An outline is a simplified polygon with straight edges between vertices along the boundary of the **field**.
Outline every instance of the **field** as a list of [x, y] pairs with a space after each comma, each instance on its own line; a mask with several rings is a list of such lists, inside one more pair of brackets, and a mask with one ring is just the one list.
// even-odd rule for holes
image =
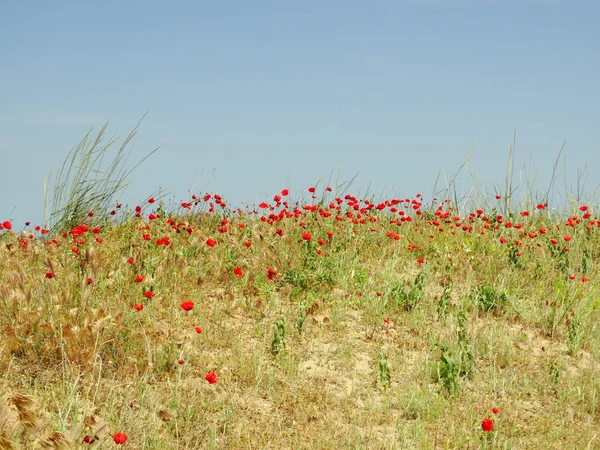
[[5, 221], [0, 239], [0, 448], [263, 449], [514, 449], [600, 449], [600, 343], [598, 302], [600, 222], [591, 207], [574, 202], [566, 213], [553, 212], [544, 204], [506, 212], [504, 198], [491, 196], [485, 208], [461, 211], [456, 203], [442, 198], [425, 200], [419, 195], [378, 200], [359, 198], [321, 184], [292, 198], [286, 188], [253, 209], [233, 210], [218, 194], [199, 193], [169, 212], [159, 199], [149, 198], [136, 207], [91, 212], [60, 231], [30, 226], [23, 231]]

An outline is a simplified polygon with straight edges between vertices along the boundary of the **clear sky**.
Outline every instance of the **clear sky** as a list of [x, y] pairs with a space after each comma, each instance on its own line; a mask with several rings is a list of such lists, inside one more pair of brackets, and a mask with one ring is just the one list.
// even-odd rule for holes
[[[540, 190], [545, 191], [559, 147], [566, 141], [567, 184], [575, 191], [578, 169], [588, 168], [587, 190], [594, 191], [600, 180], [600, 2], [596, 0], [429, 0], [177, 1], [6, 1], [0, 1], [0, 220], [41, 222], [43, 215], [43, 179], [50, 170], [57, 171], [68, 152], [90, 127], [111, 119], [111, 130], [124, 137], [146, 111], [150, 111], [135, 140], [130, 162], [134, 163], [159, 144], [163, 147], [131, 176], [131, 184], [122, 200], [134, 205], [161, 186], [175, 200], [188, 200], [189, 193], [218, 192], [232, 205], [265, 201], [287, 186], [293, 197], [320, 179], [347, 180], [358, 174], [352, 193], [370, 188], [372, 193], [404, 197], [420, 192], [430, 197], [438, 173], [453, 174], [474, 147], [468, 170], [490, 192], [504, 184], [506, 149], [517, 129], [517, 169], [527, 165], [532, 176], [537, 170]], [[560, 188], [565, 184], [561, 167]]]

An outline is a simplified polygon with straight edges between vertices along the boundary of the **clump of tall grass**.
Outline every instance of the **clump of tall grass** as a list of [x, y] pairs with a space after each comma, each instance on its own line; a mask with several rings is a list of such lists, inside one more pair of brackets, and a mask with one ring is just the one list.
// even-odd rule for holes
[[[49, 188], [50, 174], [46, 177], [44, 185], [45, 195], [45, 219], [51, 231], [51, 235], [71, 228], [89, 218], [88, 213], [93, 212], [96, 221], [106, 218], [112, 202], [117, 194], [122, 192], [128, 184], [127, 180], [131, 173], [161, 147], [155, 148], [143, 158], [131, 169], [127, 169], [125, 165], [128, 156], [127, 147], [135, 136], [143, 119], [144, 115], [120, 145], [111, 162], [105, 165], [105, 159], [119, 139], [114, 135], [108, 136], [109, 120], [105, 123], [95, 135], [93, 126], [67, 156], [54, 182], [52, 189], [52, 202], [49, 206], [50, 189]], [[48, 216], [48, 206], [52, 207]]]

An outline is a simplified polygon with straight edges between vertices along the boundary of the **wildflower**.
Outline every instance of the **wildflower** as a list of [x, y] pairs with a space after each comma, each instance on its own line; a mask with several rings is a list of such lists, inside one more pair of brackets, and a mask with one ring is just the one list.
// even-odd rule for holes
[[114, 439], [115, 444], [122, 444], [126, 442], [128, 438], [126, 434], [119, 432], [115, 433], [113, 440]]
[[493, 420], [488, 418], [484, 419], [483, 419], [481, 424], [482, 430], [486, 432], [490, 432], [493, 431]]
[[143, 275], [137, 275], [134, 280], [135, 283], [139, 283], [143, 281], [146, 275], [145, 274]]
[[238, 277], [242, 277], [243, 276], [243, 272], [241, 268], [237, 267], [233, 269], [233, 271], [235, 275], [240, 276]]
[[202, 333], [202, 328], [198, 326], [193, 329], [199, 334]]
[[580, 211], [584, 212], [588, 210], [588, 206], [583, 205], [579, 207]]
[[247, 241], [243, 244], [248, 248], [250, 248], [252, 244], [250, 241]]
[[5, 228], [7, 230], [11, 230], [12, 228], [12, 223], [9, 221], [4, 221], [2, 224], [3, 228]]
[[502, 236], [499, 240], [500, 243], [503, 244], [507, 242], [507, 239], [503, 237]]
[[179, 359], [178, 362], [178, 364], [183, 365], [185, 364], [185, 360], [181, 359]]
[[210, 372], [205, 376], [205, 380], [210, 384], [215, 384], [217, 381], [215, 372]]
[[93, 279], [91, 278], [87, 278], [86, 280], [86, 284], [89, 285], [93, 283]]
[[211, 247], [214, 247], [217, 243], [216, 241], [211, 238], [208, 238], [206, 242], [207, 245]]
[[143, 305], [141, 304], [134, 304], [134, 309], [138, 311], [142, 311], [143, 309]]
[[572, 237], [568, 235], [565, 235], [564, 238], [564, 240], [568, 242], [569, 241], [573, 238]]
[[48, 272], [45, 274], [45, 278], [49, 279], [53, 279], [55, 278], [55, 274], [52, 272]]
[[190, 301], [185, 301], [180, 304], [181, 308], [185, 310], [186, 311], [190, 311], [195, 306], [194, 302]]
[[154, 297], [156, 295], [151, 291], [146, 291], [144, 294], [147, 299], [150, 299]]
[[289, 194], [289, 190], [287, 189], [283, 189], [281, 192], [281, 196], [287, 196]]
[[314, 188], [316, 187], [311, 187], [307, 190], [309, 191], [307, 192], [314, 193], [316, 189]]
[[156, 200], [152, 197], [148, 199], [148, 203], [153, 204], [155, 201]]
[[493, 414], [497, 414], [499, 413], [499, 409], [495, 407], [493, 408], [492, 409]]
[[302, 234], [302, 238], [306, 241], [310, 241], [312, 237], [310, 233], [306, 232]]
[[270, 268], [268, 270], [267, 277], [269, 280], [273, 280], [275, 275], [277, 275], [278, 272], [274, 269]]

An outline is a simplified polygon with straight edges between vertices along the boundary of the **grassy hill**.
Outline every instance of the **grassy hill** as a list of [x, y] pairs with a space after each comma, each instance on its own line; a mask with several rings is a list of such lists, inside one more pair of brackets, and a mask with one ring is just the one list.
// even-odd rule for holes
[[115, 208], [114, 216], [101, 211], [60, 232], [17, 230], [5, 221], [0, 241], [0, 448], [60, 448], [229, 449], [424, 448], [501, 449], [600, 448], [600, 384], [598, 310], [600, 219], [583, 204], [559, 217], [543, 205], [502, 218], [502, 199], [491, 199], [488, 209], [459, 212], [455, 204], [442, 199], [427, 205], [420, 196], [374, 202], [321, 188], [293, 203], [285, 190], [254, 210], [232, 210], [218, 195], [201, 193], [170, 213], [152, 199], [129, 212]]

